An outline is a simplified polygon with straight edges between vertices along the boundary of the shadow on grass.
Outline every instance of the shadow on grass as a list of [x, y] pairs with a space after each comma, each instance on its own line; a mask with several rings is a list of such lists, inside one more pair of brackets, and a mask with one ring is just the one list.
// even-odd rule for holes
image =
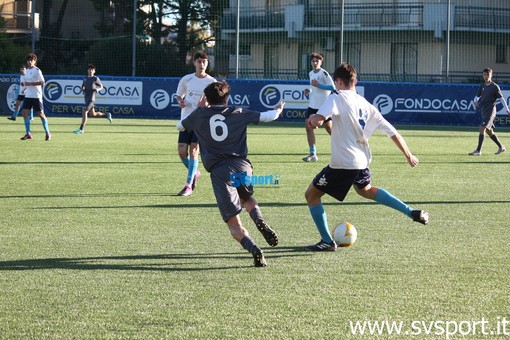
[[[66, 207], [62, 206], [42, 207], [33, 207], [27, 209], [53, 209], [57, 210], [72, 209], [115, 209], [138, 208], [151, 208], [160, 209], [164, 208], [173, 209], [217, 208], [217, 203], [180, 203], [178, 204], [166, 204], [144, 205], [106, 206], [70, 206]], [[467, 201], [457, 200], [455, 201], [406, 201], [407, 204], [411, 206], [437, 205], [454, 204], [485, 204], [506, 204], [510, 203], [510, 200], [502, 200], [484, 201], [480, 200], [472, 201]], [[278, 208], [291, 207], [308, 207], [306, 202], [297, 203], [293, 202], [271, 202], [269, 203], [260, 203], [260, 207], [274, 207]], [[323, 202], [323, 206], [352, 206], [375, 205], [380, 205], [379, 203], [372, 201], [365, 201], [361, 202]], [[25, 196], [26, 198], [30, 198], [32, 196]]]
[[[7, 261], [0, 261], [0, 271], [14, 271], [55, 269], [78, 270], [103, 270], [158, 271], [168, 272], [181, 271], [199, 271], [226, 270], [253, 267], [251, 255], [247, 253], [204, 253], [174, 254], [146, 255], [116, 256], [85, 257], [69, 258], [54, 258], [30, 259]], [[305, 251], [303, 247], [279, 247], [265, 252], [266, 258], [269, 261], [276, 258], [306, 256], [305, 254], [299, 254], [305, 252], [311, 255], [311, 253]], [[215, 266], [207, 265], [209, 261], [216, 259], [227, 259], [242, 261], [247, 265]]]

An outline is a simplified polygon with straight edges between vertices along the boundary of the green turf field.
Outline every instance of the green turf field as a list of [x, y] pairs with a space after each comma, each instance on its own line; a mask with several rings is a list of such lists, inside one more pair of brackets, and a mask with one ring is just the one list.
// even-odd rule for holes
[[[402, 134], [422, 164], [411, 169], [391, 140], [379, 133], [371, 139], [373, 184], [383, 187], [414, 207], [430, 211], [431, 225], [423, 226], [393, 210], [358, 197], [352, 190], [343, 204], [326, 197], [323, 201], [331, 225], [348, 220], [358, 228], [358, 241], [353, 247], [340, 249], [335, 253], [312, 253], [303, 251], [303, 246], [320, 241], [306, 206], [304, 192], [314, 175], [329, 162], [329, 137], [322, 128], [317, 132], [319, 163], [305, 163], [300, 159], [308, 152], [303, 125], [276, 123], [250, 127], [248, 139], [251, 159], [256, 175], [280, 174], [279, 186], [255, 187], [255, 195], [269, 224], [279, 233], [280, 243], [276, 248], [268, 247], [245, 212], [241, 217], [251, 234], [265, 250], [268, 268], [254, 268], [251, 256], [232, 239], [217, 210], [208, 175], [202, 176], [192, 197], [178, 197], [187, 173], [178, 158], [175, 121], [127, 120], [90, 120], [84, 136], [71, 133], [79, 126], [80, 118], [49, 118], [53, 139], [46, 143], [39, 119], [34, 120], [33, 141], [19, 141], [24, 132], [23, 121], [11, 122], [2, 115], [0, 122], [0, 339], [125, 339], [193, 338], [198, 339], [325, 339], [374, 338], [352, 334], [351, 323], [384, 321], [401, 323], [402, 338], [445, 338], [447, 332], [470, 333], [469, 338], [483, 338], [481, 325], [497, 339], [505, 319], [510, 321], [509, 196], [510, 152], [495, 156], [496, 146], [487, 138], [481, 157], [467, 157], [477, 144], [477, 128], [400, 128]], [[510, 130], [499, 129], [500, 139], [510, 147]], [[379, 338], [388, 338], [388, 329], [383, 329]]]

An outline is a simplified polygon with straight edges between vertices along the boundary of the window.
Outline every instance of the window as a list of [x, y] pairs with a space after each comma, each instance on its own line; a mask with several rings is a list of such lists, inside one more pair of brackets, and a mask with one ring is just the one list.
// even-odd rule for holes
[[417, 54], [417, 44], [407, 43], [396, 43], [392, 44], [391, 59], [391, 77], [393, 81], [417, 81]]
[[506, 57], [507, 51], [507, 46], [505, 45], [496, 45], [496, 63], [502, 63], [500, 64], [507, 63], [507, 55]]

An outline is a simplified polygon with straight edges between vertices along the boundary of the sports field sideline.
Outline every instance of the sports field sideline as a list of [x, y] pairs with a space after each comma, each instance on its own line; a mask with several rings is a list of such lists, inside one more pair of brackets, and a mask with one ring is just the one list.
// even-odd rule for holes
[[[332, 339], [388, 337], [437, 338], [501, 338], [510, 336], [508, 304], [510, 291], [509, 182], [510, 151], [495, 156], [496, 146], [487, 138], [480, 157], [469, 157], [477, 142], [478, 127], [397, 127], [422, 163], [411, 169], [390, 139], [378, 133], [370, 140], [374, 158], [371, 168], [375, 185], [384, 187], [414, 207], [429, 211], [432, 222], [425, 227], [386, 207], [364, 200], [351, 191], [343, 204], [327, 197], [323, 200], [331, 227], [346, 220], [357, 226], [358, 242], [334, 253], [310, 253], [302, 248], [319, 240], [303, 195], [312, 178], [329, 161], [329, 137], [323, 128], [317, 132], [318, 163], [305, 163], [301, 160], [308, 150], [303, 124], [277, 122], [248, 128], [249, 157], [257, 175], [279, 174], [279, 184], [255, 186], [255, 195], [269, 224], [279, 233], [280, 243], [275, 249], [267, 246], [246, 213], [241, 216], [246, 228], [264, 249], [269, 267], [254, 268], [251, 256], [232, 239], [219, 214], [205, 170], [192, 197], [177, 197], [187, 172], [177, 156], [176, 121], [116, 119], [113, 124], [90, 118], [85, 135], [71, 133], [80, 119], [48, 117], [53, 139], [46, 143], [38, 117], [33, 124], [33, 140], [21, 141], [24, 131], [22, 121], [10, 122], [2, 115], [0, 122], [0, 339], [137, 338], [266, 339]], [[510, 147], [510, 130], [499, 128], [497, 133], [503, 143]], [[385, 321], [394, 328], [371, 328], [367, 325]]]

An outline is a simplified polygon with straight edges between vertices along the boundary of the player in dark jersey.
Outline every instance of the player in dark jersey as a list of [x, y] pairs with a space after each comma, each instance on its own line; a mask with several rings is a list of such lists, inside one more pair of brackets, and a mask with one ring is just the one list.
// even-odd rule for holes
[[231, 234], [242, 246], [252, 254], [256, 268], [268, 266], [262, 251], [255, 243], [241, 223], [240, 214], [244, 208], [249, 214], [251, 218], [270, 246], [275, 246], [279, 243], [277, 235], [264, 220], [257, 202], [253, 196], [253, 186], [242, 179], [252, 175], [252, 165], [247, 158], [247, 125], [251, 123], [267, 122], [276, 120], [282, 112], [285, 103], [281, 102], [272, 111], [260, 112], [227, 106], [230, 87], [226, 81], [212, 83], [204, 89], [205, 99], [188, 117], [178, 123], [177, 127], [180, 131], [184, 129], [194, 132], [198, 139], [201, 151], [201, 156], [204, 167], [210, 174], [212, 185], [219, 209], [223, 219], [227, 224]]
[[483, 72], [484, 83], [481, 84], [477, 92], [475, 99], [475, 107], [480, 109], [482, 118], [482, 122], [480, 125], [478, 143], [477, 148], [468, 155], [475, 156], [480, 156], [486, 132], [493, 142], [498, 146], [498, 150], [496, 152], [496, 156], [507, 150], [506, 149], [499, 140], [494, 131], [494, 125], [493, 123], [496, 116], [496, 102], [498, 98], [505, 108], [507, 113], [510, 115], [510, 111], [506, 102], [498, 85], [492, 81], [492, 69], [486, 67]]
[[92, 117], [100, 117], [107, 118], [110, 123], [112, 123], [112, 115], [108, 112], [104, 113], [95, 111], [95, 107], [96, 93], [103, 89], [103, 85], [100, 79], [95, 75], [96, 69], [94, 65], [88, 64], [87, 77], [83, 80], [81, 88], [84, 94], [84, 98], [86, 107], [82, 113], [82, 122], [79, 129], [72, 131], [77, 134], [83, 134], [89, 112]]

